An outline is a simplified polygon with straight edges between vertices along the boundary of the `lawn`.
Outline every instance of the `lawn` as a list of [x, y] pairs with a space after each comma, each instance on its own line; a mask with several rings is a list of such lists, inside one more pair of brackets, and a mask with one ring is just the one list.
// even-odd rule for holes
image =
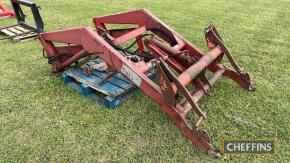
[[[215, 24], [226, 44], [235, 56], [236, 60], [249, 72], [257, 89], [254, 93], [241, 90], [234, 82], [224, 78], [217, 83], [212, 90], [211, 95], [201, 100], [201, 107], [208, 112], [208, 117], [203, 126], [210, 134], [215, 148], [219, 148], [222, 140], [228, 138], [274, 138], [276, 142], [275, 155], [225, 155], [219, 161], [249, 161], [260, 162], [269, 161], [286, 162], [290, 160], [290, 129], [289, 125], [290, 109], [290, 1], [286, 0], [236, 0], [232, 1], [224, 0], [215, 1], [209, 0], [121, 0], [117, 1], [109, 0], [82, 1], [74, 0], [53, 1], [49, 0], [36, 0], [42, 8], [41, 13], [45, 23], [46, 32], [69, 27], [92, 26], [92, 17], [139, 8], [145, 8], [203, 50], [206, 50], [203, 29], [210, 24]], [[42, 48], [38, 41], [33, 41], [16, 44], [3, 40], [0, 44], [0, 143], [0, 160], [21, 162], [28, 161], [92, 161], [103, 162], [112, 161], [129, 162], [133, 161], [156, 162], [173, 162], [218, 161], [202, 153], [189, 141], [181, 136], [178, 129], [161, 109], [146, 96], [140, 92], [115, 110], [109, 110], [82, 96], [67, 87], [60, 79], [60, 75], [50, 73], [50, 66], [42, 56]], [[13, 23], [13, 19], [0, 20], [0, 27]], [[6, 0], [5, 4], [10, 3]]]

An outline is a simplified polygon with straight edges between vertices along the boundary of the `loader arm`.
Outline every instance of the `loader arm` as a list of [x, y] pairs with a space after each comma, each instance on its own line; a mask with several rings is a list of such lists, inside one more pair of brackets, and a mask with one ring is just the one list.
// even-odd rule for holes
[[[187, 50], [190, 56], [198, 58], [202, 58], [205, 54], [205, 53], [199, 50], [196, 46], [191, 43], [186, 39], [166, 25], [161, 21], [146, 10], [142, 9], [136, 10], [123, 13], [119, 13], [106, 16], [97, 17], [93, 19], [96, 29], [102, 27], [106, 29], [106, 24], [132, 24], [137, 25], [140, 27], [144, 26], [148, 30], [154, 33], [159, 36], [170, 44], [177, 51], [183, 50]], [[235, 68], [235, 70], [225, 67], [226, 68], [224, 76], [229, 78], [233, 80], [243, 88], [247, 90], [255, 90], [254, 86], [253, 86], [250, 81], [248, 73], [241, 72], [240, 68], [236, 62], [231, 62]], [[214, 26], [210, 26], [205, 30], [205, 34], [207, 43], [211, 42], [214, 46], [218, 44], [224, 53], [225, 53], [234, 60], [221, 39], [217, 31]], [[213, 72], [217, 71], [220, 67], [216, 64], [212, 64], [207, 68]], [[115, 29], [113, 30], [106, 30], [111, 32], [112, 31], [116, 33], [119, 31]], [[185, 63], [177, 59], [180, 65]], [[187, 68], [191, 65], [184, 67]], [[125, 29], [119, 29], [123, 31]], [[240, 73], [235, 73], [238, 71]], [[176, 64], [173, 66], [177, 66]]]
[[[110, 71], [121, 73], [155, 102], [159, 105], [162, 110], [173, 120], [184, 136], [192, 141], [198, 148], [211, 155], [219, 156], [221, 155], [212, 149], [210, 137], [206, 131], [200, 127], [201, 123], [206, 119], [206, 113], [199, 107], [198, 102], [204, 95], [208, 95], [210, 90], [217, 80], [223, 76], [230, 78], [246, 90], [254, 90], [248, 74], [242, 71], [221, 39], [217, 31], [212, 25], [205, 29], [205, 35], [209, 51], [205, 53], [201, 51], [177, 33], [172, 30], [144, 9], [122, 13], [107, 16], [97, 17], [93, 19], [97, 31], [87, 27], [62, 30], [61, 31], [44, 33], [38, 37], [47, 55], [48, 61], [52, 66], [52, 72], [60, 72], [81, 59], [92, 56], [96, 56], [105, 61]], [[135, 25], [135, 28], [108, 29], [108, 24], [128, 24]], [[157, 81], [148, 78], [145, 74], [153, 70], [157, 70]], [[227, 57], [234, 69], [228, 68], [222, 64], [224, 54]], [[187, 118], [191, 111], [198, 116], [197, 120], [192, 124]], [[211, 72], [209, 77], [206, 73], [207, 69]], [[132, 45], [125, 48], [127, 42]], [[189, 89], [189, 85], [193, 86], [193, 90]], [[60, 43], [63, 45], [55, 45]]]
[[[158, 96], [162, 93], [161, 92], [158, 86], [141, 71], [139, 65], [136, 65], [128, 60], [117, 51], [113, 48], [105, 41], [93, 30], [87, 27], [79, 28], [69, 30], [54, 32], [50, 32], [42, 34], [39, 38], [45, 50], [50, 57], [58, 55], [58, 51], [57, 47], [52, 46], [52, 42], [64, 43], [81, 45], [82, 49], [86, 51], [86, 55], [81, 56], [84, 57], [93, 54], [97, 55], [104, 60], [111, 69], [121, 73], [135, 84], [140, 88], [146, 90], [145, 94], [154, 99], [158, 103], [162, 102], [162, 96]], [[60, 63], [55, 62], [52, 71], [55, 72], [61, 70], [56, 68]], [[125, 70], [133, 74], [124, 74]], [[81, 54], [78, 52], [73, 54], [74, 56]], [[128, 77], [128, 75], [135, 75], [132, 77]], [[133, 79], [133, 77], [138, 77], [137, 79]]]
[[[211, 144], [205, 140], [201, 139], [198, 135], [188, 128], [182, 119], [174, 110], [174, 108], [164, 103], [163, 96], [161, 91], [159, 87], [141, 71], [138, 70], [143, 69], [126, 59], [121, 55], [99, 36], [96, 32], [89, 28], [85, 27], [83, 28], [79, 28], [55, 32], [51, 32], [45, 33], [40, 35], [39, 39], [48, 55], [50, 57], [58, 55], [57, 47], [52, 46], [52, 42], [55, 42], [81, 45], [84, 51], [85, 50], [87, 55], [94, 53], [104, 60], [107, 64], [117, 72], [121, 73], [135, 84], [148, 96], [160, 106], [172, 119], [175, 123], [181, 130], [184, 135], [189, 138], [201, 149], [205, 151], [211, 150]], [[74, 56], [78, 55], [80, 53], [76, 53], [72, 55]], [[55, 69], [53, 67], [52, 71], [60, 71]], [[139, 78], [141, 83], [137, 80], [133, 78]], [[55, 65], [60, 65], [56, 61]], [[123, 70], [126, 69], [126, 71]]]

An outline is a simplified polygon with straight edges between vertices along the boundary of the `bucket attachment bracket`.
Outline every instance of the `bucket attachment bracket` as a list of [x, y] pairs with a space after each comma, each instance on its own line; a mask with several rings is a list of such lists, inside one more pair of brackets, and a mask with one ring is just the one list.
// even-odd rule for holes
[[165, 61], [162, 59], [160, 59], [160, 63], [158, 69], [159, 83], [163, 85], [160, 85], [162, 92], [164, 87], [165, 88], [166, 88], [163, 94], [165, 99], [164, 100], [169, 103], [168, 104], [173, 106], [176, 105], [176, 99], [171, 97], [175, 97], [175, 94], [172, 87], [170, 80], [175, 84], [178, 90], [182, 93], [193, 108], [198, 115], [198, 116], [202, 116], [205, 120], [206, 116], [206, 114], [200, 109], [198, 105], [193, 99], [190, 92], [189, 92], [187, 88], [186, 88], [180, 83], [171, 70], [167, 68]]
[[[211, 50], [213, 46], [220, 46], [222, 50], [228, 59], [230, 63], [233, 67], [234, 69], [237, 73], [240, 78], [244, 81], [243, 88], [248, 90], [250, 91], [254, 91], [255, 89], [255, 88], [251, 83], [250, 76], [247, 72], [243, 72], [239, 65], [235, 60], [233, 56], [228, 49], [224, 43], [218, 32], [214, 26], [212, 25], [211, 25], [205, 29], [205, 35], [209, 50], [210, 48]], [[218, 64], [221, 60], [221, 57], [217, 62]]]

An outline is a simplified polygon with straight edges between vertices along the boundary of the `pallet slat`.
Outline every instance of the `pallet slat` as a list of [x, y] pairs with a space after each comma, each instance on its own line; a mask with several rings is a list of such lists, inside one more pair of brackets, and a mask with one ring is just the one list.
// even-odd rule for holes
[[16, 34], [12, 32], [10, 32], [10, 31], [6, 29], [2, 29], [1, 32], [9, 36], [15, 36]]
[[31, 39], [36, 37], [38, 34], [33, 32], [19, 36], [15, 36], [13, 39], [14, 42], [22, 42], [27, 41]]
[[[117, 94], [119, 93], [117, 92], [124, 92], [124, 90], [117, 86], [109, 82], [105, 82], [103, 85], [99, 85], [99, 84], [102, 80], [102, 78], [104, 78], [99, 75], [93, 75], [87, 76], [86, 73], [85, 75], [81, 69], [71, 69], [71, 71], [68, 71], [68, 75], [69, 75], [79, 82], [86, 86], [88, 86], [106, 95], [113, 96]], [[91, 82], [92, 81], [94, 82]]]
[[15, 28], [25, 33], [28, 32], [30, 31], [20, 26], [16, 26]]
[[[112, 76], [112, 77], [107, 80], [107, 82], [113, 83], [111, 84], [118, 83], [114, 85], [118, 86], [120, 88], [125, 90], [128, 89], [134, 85], [129, 83], [130, 82], [125, 82], [125, 81], [115, 77], [117, 76], [115, 75]], [[102, 72], [96, 71], [95, 71], [92, 73], [96, 76], [100, 76], [103, 80], [105, 78], [107, 74]]]
[[11, 27], [9, 28], [8, 29], [8, 30], [16, 34], [23, 34], [23, 32], [19, 30], [18, 31], [15, 27]]

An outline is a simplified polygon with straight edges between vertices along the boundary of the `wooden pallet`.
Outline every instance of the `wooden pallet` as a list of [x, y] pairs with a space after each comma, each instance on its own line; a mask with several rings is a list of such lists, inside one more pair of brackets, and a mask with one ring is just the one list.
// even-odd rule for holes
[[21, 25], [17, 25], [15, 26], [11, 26], [3, 28], [0, 29], [0, 33], [6, 37], [9, 38], [13, 38], [11, 39], [15, 42], [23, 42], [34, 38], [38, 36], [38, 33], [34, 32], [31, 31], [27, 29], [20, 26]]
[[[118, 106], [127, 99], [135, 94], [138, 89], [135, 85], [128, 80], [122, 75], [118, 73], [109, 78], [107, 81], [100, 85], [100, 83], [107, 75], [107, 73], [99, 71], [94, 70], [90, 76], [86, 75], [82, 69], [78, 68], [72, 68], [67, 70], [62, 73], [62, 80], [71, 88], [75, 90], [81, 94], [91, 99], [92, 99], [108, 108], [113, 109]], [[148, 77], [153, 78], [155, 73], [149, 72], [147, 75]]]

